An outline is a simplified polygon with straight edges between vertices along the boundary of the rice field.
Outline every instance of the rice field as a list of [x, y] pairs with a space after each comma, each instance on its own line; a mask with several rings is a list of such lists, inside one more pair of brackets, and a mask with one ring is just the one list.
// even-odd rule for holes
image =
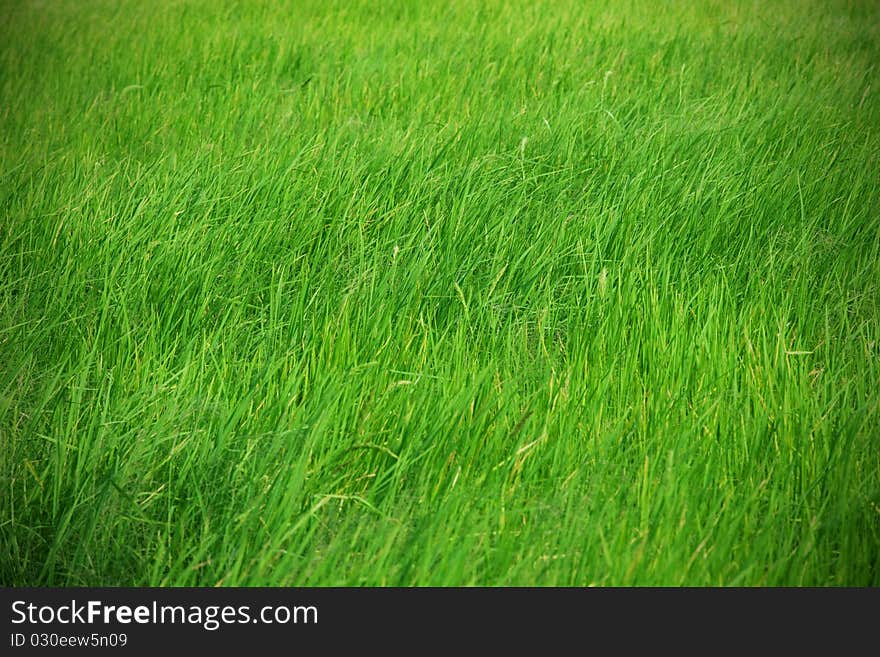
[[3, 585], [306, 586], [879, 586], [880, 563], [880, 4], [869, 0], [451, 1], [0, 0], [0, 581]]

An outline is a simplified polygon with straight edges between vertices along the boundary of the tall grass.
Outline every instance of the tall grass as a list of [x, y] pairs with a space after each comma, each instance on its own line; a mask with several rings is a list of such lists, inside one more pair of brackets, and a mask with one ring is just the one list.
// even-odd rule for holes
[[562, 2], [131, 2], [3, 0], [0, 11], [0, 583], [23, 585], [880, 585], [880, 6], [867, 1]]

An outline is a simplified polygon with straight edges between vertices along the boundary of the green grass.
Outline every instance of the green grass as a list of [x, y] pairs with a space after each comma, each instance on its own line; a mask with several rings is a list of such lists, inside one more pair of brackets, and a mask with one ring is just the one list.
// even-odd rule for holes
[[19, 585], [880, 585], [880, 4], [864, 1], [570, 2], [356, 2], [2, 1], [0, 14], [0, 583]]

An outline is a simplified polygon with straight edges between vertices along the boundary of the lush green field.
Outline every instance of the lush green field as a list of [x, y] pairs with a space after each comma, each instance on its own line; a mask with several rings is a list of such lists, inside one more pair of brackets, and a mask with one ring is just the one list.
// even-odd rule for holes
[[880, 585], [880, 5], [874, 1], [558, 2], [301, 2], [2, 0], [0, 15], [0, 583], [20, 585]]

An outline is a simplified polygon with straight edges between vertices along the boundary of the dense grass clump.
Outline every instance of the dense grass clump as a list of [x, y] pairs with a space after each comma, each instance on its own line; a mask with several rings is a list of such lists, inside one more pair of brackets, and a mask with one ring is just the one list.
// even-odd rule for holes
[[866, 0], [666, 2], [356, 2], [4, 0], [0, 8], [0, 584], [26, 585], [880, 585], [880, 4]]

